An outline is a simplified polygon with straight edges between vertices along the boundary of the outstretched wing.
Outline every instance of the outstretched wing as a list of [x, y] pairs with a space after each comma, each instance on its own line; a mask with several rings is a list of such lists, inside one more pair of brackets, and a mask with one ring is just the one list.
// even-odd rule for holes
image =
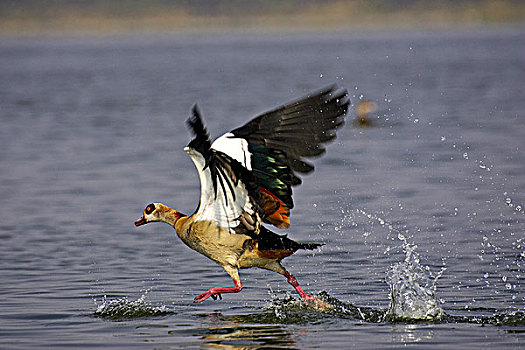
[[250, 171], [229, 155], [212, 148], [210, 140], [199, 113], [198, 108], [194, 105], [191, 117], [187, 121], [195, 136], [185, 149], [192, 159], [198, 171], [201, 184], [201, 195], [199, 205], [196, 211], [195, 216], [197, 221], [209, 221], [217, 224], [221, 227], [228, 229], [232, 232], [246, 234], [252, 236], [258, 234], [262, 219], [262, 209], [260, 205], [260, 194], [255, 181]]
[[290, 210], [294, 205], [292, 197], [292, 187], [302, 183], [298, 173], [306, 174], [313, 171], [315, 167], [304, 159], [322, 155], [325, 151], [324, 144], [336, 138], [336, 129], [344, 125], [344, 118], [350, 103], [346, 89], [339, 89], [335, 84], [306, 97], [277, 108], [259, 116], [242, 126], [222, 136], [212, 144], [211, 148], [226, 154], [252, 172], [253, 176], [260, 193], [261, 205], [264, 211], [264, 221], [280, 228], [287, 228], [290, 224], [289, 220]]

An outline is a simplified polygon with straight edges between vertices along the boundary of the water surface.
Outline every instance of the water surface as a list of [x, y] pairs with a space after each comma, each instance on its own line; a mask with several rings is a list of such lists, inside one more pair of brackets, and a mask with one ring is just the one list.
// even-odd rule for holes
[[[0, 231], [0, 340], [5, 348], [216, 348], [444, 348], [520, 348], [524, 342], [525, 184], [525, 93], [525, 34], [522, 29], [460, 32], [243, 36], [133, 37], [89, 39], [0, 39], [0, 171], [1, 226]], [[221, 268], [183, 245], [168, 225], [133, 227], [146, 204], [157, 200], [189, 214], [196, 208], [200, 192], [195, 169], [182, 149], [190, 139], [185, 123], [192, 105], [198, 102], [213, 138], [241, 124], [253, 116], [333, 82], [348, 88], [353, 105], [366, 98], [377, 103], [379, 110], [371, 115], [374, 127], [358, 128], [352, 125], [355, 109], [325, 156], [315, 161], [316, 172], [303, 178], [303, 185], [296, 189], [290, 238], [326, 243], [319, 251], [298, 253], [283, 262], [308, 292], [321, 294], [339, 307], [327, 313], [310, 309], [291, 300], [293, 290], [280, 275], [260, 270], [242, 270], [243, 292], [224, 296], [223, 300], [192, 304], [193, 297], [215, 285], [230, 285], [231, 281]], [[408, 301], [433, 300], [444, 314], [421, 323], [413, 312], [403, 320], [386, 317], [391, 306], [391, 284], [403, 283], [393, 294]], [[428, 296], [412, 294], [418, 288]]]

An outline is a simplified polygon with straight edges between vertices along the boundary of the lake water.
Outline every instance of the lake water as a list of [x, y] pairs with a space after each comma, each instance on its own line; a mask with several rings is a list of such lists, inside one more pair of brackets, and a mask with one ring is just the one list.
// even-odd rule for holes
[[[371, 33], [240, 35], [0, 39], [0, 172], [0, 277], [0, 347], [7, 349], [63, 348], [150, 349], [189, 348], [327, 348], [508, 349], [525, 347], [525, 37], [523, 28], [462, 31]], [[290, 238], [325, 243], [318, 251], [301, 251], [283, 261], [307, 292], [318, 294], [335, 307], [323, 312], [299, 303], [283, 276], [257, 269], [242, 270], [243, 292], [223, 296], [223, 300], [192, 304], [193, 297], [213, 286], [232, 284], [220, 267], [182, 244], [168, 225], [133, 226], [146, 204], [158, 200], [190, 215], [198, 203], [199, 185], [194, 166], [182, 149], [191, 140], [185, 122], [192, 105], [198, 102], [213, 138], [267, 110], [334, 82], [348, 88], [353, 106], [343, 127], [323, 158], [315, 160], [316, 169], [296, 190]], [[357, 128], [353, 123], [356, 103], [366, 98], [378, 104], [371, 128]]]

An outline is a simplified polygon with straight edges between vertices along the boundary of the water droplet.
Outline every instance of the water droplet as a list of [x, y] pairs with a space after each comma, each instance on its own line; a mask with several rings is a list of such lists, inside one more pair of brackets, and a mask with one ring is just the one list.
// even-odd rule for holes
[[505, 286], [507, 290], [508, 290], [512, 289], [512, 285], [509, 283], [508, 282]]
[[321, 75], [318, 77], [323, 78], [323, 74], [319, 74]]
[[442, 142], [446, 141], [446, 137], [445, 136], [441, 136], [441, 140]]
[[507, 281], [507, 276], [503, 275], [502, 277], [502, 281], [505, 282]]
[[463, 152], [463, 157], [464, 159], [468, 159], [468, 154], [466, 151], [464, 154]]

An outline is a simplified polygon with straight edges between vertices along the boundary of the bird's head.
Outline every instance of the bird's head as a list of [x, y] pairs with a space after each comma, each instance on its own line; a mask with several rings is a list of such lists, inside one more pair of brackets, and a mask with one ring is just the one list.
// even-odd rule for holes
[[143, 214], [141, 218], [135, 221], [135, 226], [141, 226], [148, 223], [153, 222], [164, 222], [173, 225], [182, 215], [175, 210], [161, 203], [151, 203], [143, 210]]

